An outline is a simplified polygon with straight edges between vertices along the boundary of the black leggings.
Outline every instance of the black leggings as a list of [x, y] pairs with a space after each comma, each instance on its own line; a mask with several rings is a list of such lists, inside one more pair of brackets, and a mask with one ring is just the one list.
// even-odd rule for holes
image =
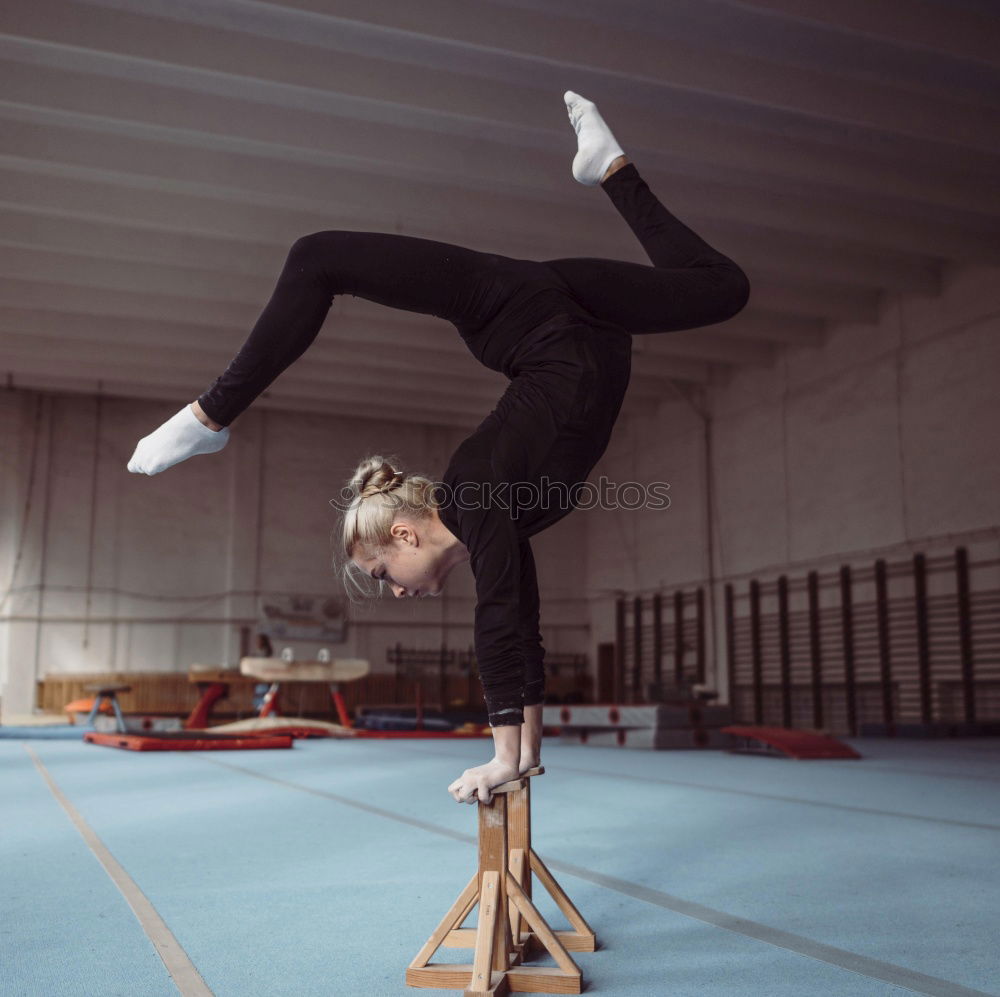
[[249, 336], [224, 373], [198, 398], [203, 411], [212, 419], [226, 427], [313, 343], [336, 294], [350, 294], [398, 309], [434, 315], [453, 323], [465, 337], [498, 316], [506, 322], [505, 307], [517, 301], [510, 318], [528, 331], [550, 316], [553, 299], [544, 295], [525, 298], [525, 287], [550, 285], [568, 295], [590, 315], [634, 334], [671, 331], [708, 325], [733, 317], [747, 302], [750, 284], [742, 270], [672, 215], [651, 192], [631, 162], [600, 184], [646, 250], [653, 266], [607, 259], [583, 258], [530, 261], [474, 251], [460, 246], [402, 235], [348, 231], [322, 231], [299, 239], [292, 247], [271, 298]]

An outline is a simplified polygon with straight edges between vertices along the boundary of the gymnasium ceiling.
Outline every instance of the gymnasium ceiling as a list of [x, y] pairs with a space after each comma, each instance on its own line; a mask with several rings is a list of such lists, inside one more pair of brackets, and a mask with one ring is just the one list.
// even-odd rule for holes
[[[752, 301], [737, 318], [712, 327], [639, 340], [627, 409], [647, 407], [671, 392], [687, 393], [742, 366], [767, 366], [787, 346], [816, 347], [833, 323], [874, 323], [884, 294], [935, 295], [949, 264], [1000, 263], [1000, 8], [988, 0], [401, 0], [7, 0], [0, 8], [0, 365], [8, 385], [183, 401], [196, 397], [233, 356], [267, 299], [291, 241], [322, 228], [370, 229], [463, 243], [482, 250], [537, 259], [581, 255], [649, 262], [604, 194], [574, 183], [568, 171], [576, 143], [561, 100], [567, 87], [594, 99], [648, 182], [672, 211], [748, 271]], [[410, 421], [472, 427], [489, 410], [506, 381], [476, 364], [450, 325], [339, 297], [313, 349], [270, 388], [264, 405], [357, 415], [371, 402], [384, 418], [387, 402]]]

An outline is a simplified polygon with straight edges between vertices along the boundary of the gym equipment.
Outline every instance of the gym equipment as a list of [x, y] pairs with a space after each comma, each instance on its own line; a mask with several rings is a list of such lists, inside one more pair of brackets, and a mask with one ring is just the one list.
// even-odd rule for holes
[[236, 733], [248, 735], [258, 735], [265, 733], [275, 735], [286, 734], [296, 739], [329, 737], [338, 738], [350, 738], [356, 736], [356, 730], [318, 720], [275, 716], [253, 717], [216, 726], [211, 728], [211, 733]]
[[290, 682], [327, 682], [341, 725], [346, 728], [351, 728], [352, 724], [338, 686], [339, 682], [356, 680], [370, 674], [370, 664], [366, 659], [348, 658], [327, 660], [287, 660], [282, 658], [242, 657], [240, 663], [240, 674], [271, 682], [271, 686], [264, 698], [259, 717], [266, 717], [276, 710], [280, 684]]
[[136, 751], [171, 751], [246, 750], [251, 749], [292, 748], [293, 738], [288, 735], [250, 735], [220, 734], [204, 731], [161, 732], [149, 735], [137, 734], [105, 733], [90, 731], [85, 734], [83, 740], [88, 743]]
[[238, 669], [228, 669], [205, 665], [193, 664], [188, 671], [189, 682], [196, 684], [200, 693], [199, 701], [183, 725], [185, 729], [207, 729], [215, 702], [228, 696], [230, 686], [234, 684], [249, 684], [253, 680], [242, 675]]
[[357, 737], [376, 739], [455, 739], [491, 737], [492, 731], [488, 724], [466, 722], [460, 726], [444, 717], [427, 716], [423, 710], [420, 687], [416, 686], [417, 701], [414, 707], [402, 706], [357, 706], [353, 730]]
[[[500, 997], [511, 992], [582, 993], [582, 973], [568, 951], [594, 951], [597, 937], [531, 847], [530, 778], [545, 771], [540, 766], [521, 777], [493, 789], [491, 804], [478, 803], [479, 853], [478, 870], [407, 969], [406, 985], [425, 988], [464, 989], [465, 997]], [[533, 872], [572, 924], [572, 931], [553, 931], [531, 901], [531, 876]], [[429, 963], [440, 946], [474, 948], [474, 960], [472, 964]], [[556, 966], [529, 966], [524, 963], [545, 952], [555, 960]], [[480, 909], [476, 929], [460, 927], [478, 903]]]
[[[117, 693], [131, 692], [131, 686], [123, 684], [96, 684], [84, 686], [84, 690], [95, 693], [90, 712], [85, 725], [97, 733], [106, 734], [138, 734], [142, 736], [156, 736], [176, 732], [180, 722], [175, 718], [130, 714], [130, 723], [124, 715], [117, 699]], [[115, 718], [114, 731], [98, 730], [97, 721], [98, 715], [111, 712]]]
[[[71, 701], [64, 705], [63, 711], [66, 715], [69, 725], [76, 726], [78, 716], [92, 713], [96, 706], [98, 714], [114, 716], [115, 712], [110, 699], [106, 697], [103, 702], [98, 705], [97, 700], [92, 696]], [[88, 722], [84, 719], [83, 724]]]
[[729, 749], [731, 753], [752, 753], [791, 757], [799, 760], [828, 758], [845, 759], [858, 759], [862, 757], [857, 751], [840, 741], [821, 732], [776, 727], [754, 726], [728, 726], [721, 730], [733, 738], [737, 746]]
[[125, 721], [117, 699], [117, 693], [131, 691], [131, 687], [127, 685], [103, 685], [99, 684], [84, 686], [85, 691], [95, 693], [94, 702], [86, 723], [89, 728], [93, 726], [98, 713], [102, 708], [102, 704], [105, 700], [110, 704], [116, 719], [117, 730], [124, 734], [127, 730]]
[[358, 730], [412, 732], [434, 731], [451, 733], [455, 728], [455, 724], [443, 717], [413, 716], [407, 715], [404, 708], [366, 708], [357, 710], [353, 726]]
[[729, 742], [720, 729], [732, 720], [730, 707], [708, 704], [694, 697], [682, 698], [678, 696], [670, 701], [649, 705], [626, 705], [610, 703], [590, 705], [544, 706], [543, 711], [543, 727], [558, 732], [563, 742], [605, 747], [614, 746], [651, 749], [682, 748], [726, 748]]
[[[291, 718], [281, 718], [279, 724], [238, 724], [236, 732], [188, 729], [177, 732], [161, 732], [150, 734], [127, 734], [119, 711], [119, 732], [106, 734], [88, 732], [83, 739], [89, 743], [137, 751], [168, 750], [238, 750], [292, 747], [294, 737], [317, 736], [344, 736], [343, 729], [351, 727], [347, 712], [336, 685], [337, 681], [359, 678], [368, 672], [369, 663], [362, 659], [342, 659], [334, 661], [289, 661], [279, 658], [243, 658], [239, 674], [269, 680], [272, 684], [258, 720], [266, 720], [274, 707], [280, 683], [292, 681], [328, 681], [344, 727]], [[224, 683], [212, 681], [220, 676], [199, 669], [197, 681], [209, 682], [212, 699], [207, 692], [192, 716], [201, 713], [206, 717], [219, 691], [211, 688]], [[110, 695], [115, 706], [114, 694], [129, 687], [101, 687], [102, 695]], [[95, 714], [100, 702], [95, 702]]]

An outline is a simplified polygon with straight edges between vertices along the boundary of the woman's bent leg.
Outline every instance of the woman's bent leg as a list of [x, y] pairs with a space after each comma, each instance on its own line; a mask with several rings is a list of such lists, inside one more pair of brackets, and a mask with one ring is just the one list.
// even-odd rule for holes
[[303, 237], [293, 245], [273, 293], [251, 333], [224, 373], [197, 399], [204, 413], [216, 422], [227, 427], [280, 374], [306, 351], [317, 336], [336, 294], [349, 294], [400, 309], [438, 316], [458, 326], [473, 327], [487, 320], [516, 288], [518, 283], [503, 273], [507, 258], [441, 242], [391, 234], [328, 230]]
[[715, 249], [668, 211], [650, 190], [632, 162], [627, 164], [600, 184], [642, 244], [653, 265], [649, 266], [622, 261], [588, 258], [576, 258], [545, 261], [567, 286], [573, 295], [593, 316], [609, 321], [637, 334], [693, 328], [726, 320], [742, 310], [749, 296], [749, 282], [739, 266]]

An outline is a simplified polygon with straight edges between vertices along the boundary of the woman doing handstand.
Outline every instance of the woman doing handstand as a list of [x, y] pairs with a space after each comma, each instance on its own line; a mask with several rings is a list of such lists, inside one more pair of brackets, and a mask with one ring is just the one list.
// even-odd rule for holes
[[743, 271], [664, 208], [623, 152], [593, 103], [568, 90], [564, 98], [579, 143], [572, 174], [583, 185], [600, 185], [640, 241], [653, 266], [591, 257], [530, 262], [409, 236], [351, 231], [323, 231], [300, 238], [292, 247], [273, 294], [250, 335], [225, 372], [201, 396], [140, 442], [127, 468], [136, 473], [155, 474], [194, 454], [216, 452], [227, 444], [230, 423], [313, 342], [336, 295], [349, 294], [408, 311], [434, 315], [454, 324], [473, 355], [489, 368], [504, 373], [510, 382], [493, 410], [455, 452], [440, 482], [404, 472], [379, 456], [363, 461], [352, 478], [353, 498], [341, 523], [345, 577], [362, 572], [389, 586], [396, 597], [437, 595], [454, 566], [468, 559], [476, 582], [475, 650], [496, 752], [491, 762], [467, 770], [448, 787], [458, 802], [489, 801], [490, 789], [539, 763], [544, 676], [537, 581], [529, 538], [571, 512], [589, 474], [606, 448], [629, 382], [632, 335], [700, 327], [732, 318], [749, 300], [749, 282]]

